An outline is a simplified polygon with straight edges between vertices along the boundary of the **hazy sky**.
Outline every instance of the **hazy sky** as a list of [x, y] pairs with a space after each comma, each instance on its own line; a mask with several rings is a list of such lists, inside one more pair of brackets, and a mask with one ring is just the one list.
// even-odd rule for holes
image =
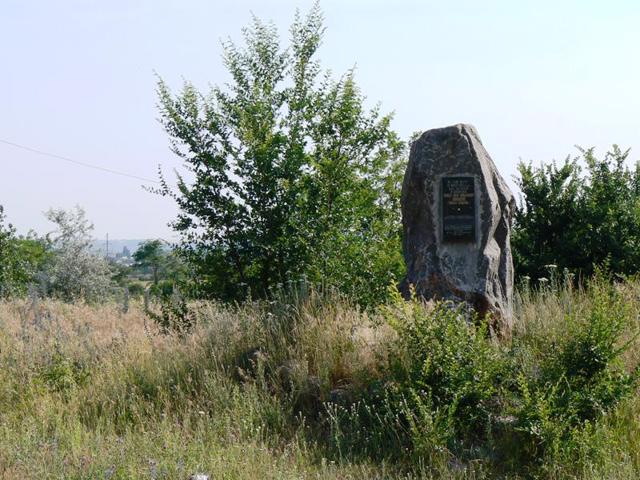
[[[462, 122], [474, 124], [503, 176], [510, 180], [519, 159], [545, 161], [575, 153], [574, 145], [595, 146], [601, 154], [613, 143], [632, 148], [633, 161], [640, 159], [640, 1], [636, 0], [436, 1], [325, 0], [320, 3], [326, 16], [326, 36], [318, 58], [337, 75], [356, 65], [358, 82], [371, 103], [381, 102], [383, 111], [395, 111], [394, 128], [406, 139], [412, 132]], [[240, 28], [249, 22], [251, 13], [275, 23], [285, 37], [296, 7], [306, 12], [312, 2], [241, 0], [226, 1], [44, 0], [0, 0], [0, 139], [153, 180], [158, 164], [169, 170], [181, 165], [169, 151], [167, 137], [157, 121], [154, 70], [176, 88], [187, 78], [203, 89], [228, 79], [220, 58], [220, 41], [229, 37], [240, 40]], [[42, 233], [51, 229], [41, 213], [50, 207], [84, 206], [100, 237], [123, 238], [172, 237], [167, 224], [177, 211], [171, 201], [143, 191], [140, 181], [86, 168], [0, 144], [0, 200], [10, 221], [23, 233], [32, 228]]]

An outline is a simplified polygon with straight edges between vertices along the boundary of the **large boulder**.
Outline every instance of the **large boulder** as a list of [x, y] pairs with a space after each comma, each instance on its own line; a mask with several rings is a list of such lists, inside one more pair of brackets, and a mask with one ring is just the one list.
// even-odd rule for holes
[[402, 187], [403, 251], [408, 273], [401, 288], [407, 294], [413, 287], [417, 295], [426, 299], [445, 299], [466, 303], [482, 316], [490, 314], [493, 328], [504, 334], [510, 331], [512, 318], [513, 269], [510, 245], [510, 232], [515, 203], [513, 195], [485, 149], [474, 127], [465, 123], [424, 132], [412, 145], [409, 160]]

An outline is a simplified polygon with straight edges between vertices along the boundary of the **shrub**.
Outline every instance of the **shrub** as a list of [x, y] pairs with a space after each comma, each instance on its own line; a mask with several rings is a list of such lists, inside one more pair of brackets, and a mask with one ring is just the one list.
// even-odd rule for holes
[[80, 361], [75, 360], [64, 354], [57, 344], [53, 353], [48, 363], [42, 367], [40, 374], [41, 378], [49, 389], [55, 392], [66, 393], [75, 388], [82, 385], [89, 379], [90, 373], [86, 365], [83, 365]]
[[449, 424], [443, 426], [449, 433], [449, 440], [480, 435], [485, 431], [493, 402], [498, 394], [505, 368], [505, 359], [497, 343], [488, 337], [488, 323], [471, 316], [461, 308], [448, 303], [437, 303], [431, 308], [417, 301], [401, 306], [401, 315], [388, 317], [398, 333], [403, 354], [396, 357], [399, 361], [392, 367], [406, 392], [409, 401], [416, 401], [416, 407], [432, 409], [438, 416], [444, 415]]
[[[520, 176], [516, 181], [522, 193], [522, 201], [516, 210], [512, 242], [516, 272], [534, 279], [545, 276], [546, 265], [553, 264], [558, 266], [561, 271], [566, 268], [587, 278], [594, 272], [594, 265], [608, 264], [613, 272], [628, 274], [637, 273], [640, 266], [640, 168], [630, 169], [625, 165], [630, 151], [622, 151], [616, 145], [601, 159], [597, 158], [593, 149], [580, 149], [581, 157], [569, 158], [559, 167], [554, 163], [535, 167], [531, 164], [521, 163], [518, 168]], [[581, 164], [586, 165], [586, 175], [582, 174]]]
[[462, 308], [449, 303], [426, 304], [417, 298], [407, 303], [398, 299], [390, 306], [385, 307], [384, 316], [398, 334], [397, 352], [390, 356], [389, 370], [394, 382], [387, 394], [389, 399], [395, 399], [396, 411], [404, 417], [407, 439], [414, 455], [430, 457], [438, 452], [450, 452], [465, 457], [464, 450], [486, 441], [486, 434], [500, 404], [507, 365], [505, 352], [498, 342], [489, 336], [488, 323]]
[[36, 281], [36, 274], [48, 255], [45, 242], [31, 233], [26, 237], [19, 237], [16, 233], [15, 228], [10, 224], [5, 223], [4, 209], [0, 204], [0, 298], [15, 295], [25, 294], [29, 285]]
[[187, 334], [195, 325], [196, 321], [196, 314], [194, 310], [190, 308], [185, 298], [175, 286], [165, 293], [163, 292], [159, 297], [159, 312], [154, 311], [150, 304], [148, 296], [145, 299], [145, 314], [157, 324], [163, 334], [176, 333], [183, 335]]
[[50, 210], [45, 214], [49, 220], [56, 224], [57, 230], [47, 236], [51, 246], [52, 255], [44, 267], [44, 277], [48, 294], [68, 302], [76, 300], [82, 300], [90, 302], [104, 301], [109, 295], [114, 284], [112, 280], [112, 273], [106, 260], [90, 250], [92, 225], [86, 218], [84, 210], [77, 206], [75, 211]]
[[143, 296], [145, 291], [145, 287], [143, 283], [135, 281], [133, 281], [127, 285], [129, 295], [135, 298], [139, 298]]
[[[537, 472], [559, 462], [577, 462], [579, 453], [594, 443], [590, 437], [608, 413], [632, 393], [637, 384], [638, 369], [627, 369], [621, 359], [632, 343], [624, 337], [630, 329], [633, 313], [615, 285], [601, 275], [589, 284], [589, 306], [553, 320], [556, 332], [542, 330], [534, 335], [517, 334], [512, 342], [492, 338], [485, 321], [447, 303], [426, 304], [418, 300], [395, 302], [383, 308], [384, 316], [399, 336], [389, 356], [383, 381], [374, 381], [348, 405], [330, 405], [328, 411], [333, 445], [340, 453], [394, 459], [411, 458], [431, 464], [440, 464], [448, 459], [492, 465], [494, 469]], [[547, 289], [542, 294], [546, 300], [551, 293]]]
[[615, 285], [598, 273], [595, 279], [590, 282], [591, 307], [582, 317], [571, 312], [565, 316], [566, 329], [562, 337], [546, 341], [538, 354], [535, 367], [528, 370], [518, 369], [514, 412], [517, 418], [516, 429], [525, 434], [526, 455], [533, 457], [564, 455], [575, 450], [586, 428], [603, 417], [633, 391], [638, 382], [638, 367], [630, 371], [624, 365], [623, 356], [632, 344], [630, 340], [625, 341], [623, 336], [631, 327], [634, 314]]

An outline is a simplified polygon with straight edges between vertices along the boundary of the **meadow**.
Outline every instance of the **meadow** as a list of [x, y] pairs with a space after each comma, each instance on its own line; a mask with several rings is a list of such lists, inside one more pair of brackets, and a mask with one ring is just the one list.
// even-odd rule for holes
[[450, 306], [398, 300], [365, 312], [339, 294], [294, 284], [267, 300], [232, 306], [207, 301], [188, 304], [196, 323], [192, 330], [163, 334], [144, 312], [142, 303], [132, 302], [127, 312], [116, 302], [92, 305], [26, 298], [0, 302], [0, 478], [101, 478], [180, 479], [200, 472], [214, 478], [408, 478], [590, 478], [624, 479], [640, 477], [640, 400], [636, 393], [636, 367], [640, 359], [638, 346], [640, 282], [600, 279], [578, 289], [571, 282], [553, 280], [536, 289], [521, 285], [515, 301], [515, 326], [511, 335], [497, 340], [482, 321], [474, 322]]

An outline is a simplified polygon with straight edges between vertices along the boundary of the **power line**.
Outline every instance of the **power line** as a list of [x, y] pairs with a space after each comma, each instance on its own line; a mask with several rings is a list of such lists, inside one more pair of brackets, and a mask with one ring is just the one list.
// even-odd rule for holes
[[0, 139], [0, 143], [5, 144], [37, 154], [54, 158], [72, 163], [81, 166], [94, 169], [113, 174], [153, 183], [159, 183], [158, 181], [143, 177], [95, 165], [83, 162], [66, 157], [40, 150], [30, 147], [5, 140]]

